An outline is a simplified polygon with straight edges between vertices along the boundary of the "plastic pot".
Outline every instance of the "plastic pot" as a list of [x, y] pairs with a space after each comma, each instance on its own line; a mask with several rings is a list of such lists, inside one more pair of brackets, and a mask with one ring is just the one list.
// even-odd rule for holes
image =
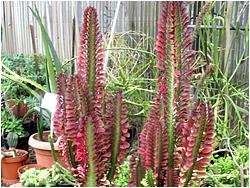
[[[50, 144], [47, 140], [48, 136], [50, 132], [48, 131], [43, 131], [43, 135], [44, 141], [39, 141], [38, 138], [38, 133], [36, 133], [30, 136], [29, 141], [29, 145], [34, 149], [36, 157], [37, 163], [38, 164], [43, 166], [49, 168], [54, 164], [54, 162], [51, 151]], [[62, 151], [54, 142], [54, 148], [56, 152], [56, 155], [59, 160], [64, 167], [66, 167], [65, 163], [62, 159]]]
[[30, 132], [29, 133], [29, 135], [31, 135], [37, 132], [37, 122], [35, 120], [31, 119], [26, 119], [23, 123], [24, 131]]
[[[3, 158], [1, 162], [2, 179], [3, 183], [8, 184], [6, 185], [17, 183], [19, 180], [18, 171], [17, 173], [18, 168], [24, 165], [24, 163], [28, 158], [28, 152], [24, 150], [16, 150], [17, 153], [21, 155], [15, 157]], [[6, 152], [11, 151], [9, 150], [5, 150]]]
[[28, 143], [29, 137], [30, 136], [29, 132], [25, 131], [24, 130], [25, 136], [21, 137], [18, 138], [18, 143], [16, 148], [18, 149], [22, 149], [28, 151], [29, 147]]
[[2, 150], [7, 150], [9, 148], [8, 145], [6, 138], [2, 135], [1, 136], [1, 146]]
[[60, 183], [55, 186], [57, 187], [75, 187], [73, 185], [66, 183]]

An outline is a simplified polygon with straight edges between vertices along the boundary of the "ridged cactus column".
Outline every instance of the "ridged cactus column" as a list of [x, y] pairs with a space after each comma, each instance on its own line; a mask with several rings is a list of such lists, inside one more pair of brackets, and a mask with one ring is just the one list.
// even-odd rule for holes
[[211, 109], [208, 104], [200, 101], [193, 105], [190, 103], [191, 80], [193, 71], [194, 55], [196, 52], [190, 49], [192, 45], [191, 32], [188, 26], [190, 20], [188, 14], [185, 2], [164, 2], [158, 24], [158, 32], [156, 44], [157, 63], [155, 67], [160, 71], [158, 79], [158, 90], [148, 119], [140, 135], [139, 154], [139, 162], [135, 165], [135, 158], [130, 162], [134, 165], [131, 167], [132, 177], [130, 181], [130, 186], [139, 186], [143, 177], [141, 175], [136, 179], [136, 175], [139, 169], [145, 169], [144, 177], [148, 182], [150, 179], [150, 171], [154, 175], [153, 180], [155, 185], [160, 186], [191, 186], [194, 180], [199, 180], [197, 175], [205, 175], [204, 169], [209, 163], [208, 157], [211, 155], [211, 151], [213, 139], [213, 115]]
[[129, 146], [127, 139], [129, 137], [128, 126], [126, 119], [127, 113], [123, 99], [121, 90], [120, 89], [114, 97], [110, 94], [106, 94], [107, 99], [104, 98], [104, 83], [105, 75], [103, 69], [103, 64], [104, 52], [102, 48], [101, 37], [98, 23], [96, 10], [91, 7], [85, 8], [83, 19], [83, 29], [81, 33], [81, 42], [79, 51], [78, 68], [78, 75], [65, 76], [64, 74], [59, 74], [57, 80], [58, 101], [57, 108], [54, 118], [54, 124], [57, 136], [61, 136], [60, 147], [63, 147], [63, 156], [68, 165], [68, 169], [72, 170], [77, 177], [82, 186], [89, 186], [94, 187], [108, 184], [107, 178], [112, 183], [117, 168], [123, 160], [126, 154], [126, 150]]

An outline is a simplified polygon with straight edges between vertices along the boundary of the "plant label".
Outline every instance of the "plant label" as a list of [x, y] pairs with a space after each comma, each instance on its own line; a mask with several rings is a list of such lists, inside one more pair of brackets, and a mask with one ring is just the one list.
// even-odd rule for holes
[[57, 99], [57, 95], [52, 93], [45, 93], [44, 97], [41, 104], [41, 107], [46, 109], [50, 111], [51, 113], [51, 115], [53, 115], [56, 109]]

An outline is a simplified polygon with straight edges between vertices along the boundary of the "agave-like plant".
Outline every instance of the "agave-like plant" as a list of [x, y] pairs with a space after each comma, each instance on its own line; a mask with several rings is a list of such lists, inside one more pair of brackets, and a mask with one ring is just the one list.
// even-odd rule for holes
[[57, 108], [54, 117], [54, 125], [57, 136], [61, 137], [59, 145], [63, 150], [63, 157], [67, 167], [77, 176], [82, 186], [99, 186], [108, 184], [107, 180], [112, 181], [116, 174], [116, 168], [121, 164], [126, 153], [126, 149], [130, 147], [127, 138], [129, 137], [128, 126], [126, 119], [127, 113], [123, 99], [121, 89], [113, 98], [110, 94], [106, 93], [104, 98], [104, 82], [105, 76], [103, 68], [103, 64], [104, 52], [102, 48], [101, 36], [97, 18], [97, 14], [95, 8], [89, 7], [85, 9], [83, 19], [83, 29], [81, 33], [81, 40], [78, 63], [78, 73], [74, 75], [66, 76], [62, 73], [57, 76]]
[[154, 103], [147, 121], [141, 133], [138, 154], [136, 152], [131, 160], [131, 178], [129, 182], [129, 186], [142, 186], [142, 183], [152, 186], [192, 186], [194, 182], [200, 180], [200, 177], [205, 174], [205, 168], [209, 163], [209, 157], [212, 151], [213, 135], [213, 114], [210, 106], [204, 102], [198, 101], [193, 104], [191, 102], [191, 89], [190, 84], [192, 77], [195, 51], [190, 49], [192, 44], [191, 33], [190, 29], [188, 28], [189, 18], [185, 2], [174, 2], [164, 2], [158, 24], [158, 32], [156, 45], [157, 63], [155, 67], [160, 70], [160, 75], [158, 79], [158, 91], [155, 95]]

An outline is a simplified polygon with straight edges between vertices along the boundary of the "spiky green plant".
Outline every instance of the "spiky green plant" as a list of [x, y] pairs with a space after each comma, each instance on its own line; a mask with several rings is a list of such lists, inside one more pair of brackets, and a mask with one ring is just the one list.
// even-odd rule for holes
[[13, 157], [17, 156], [16, 149], [18, 142], [18, 135], [14, 132], [9, 132], [7, 136], [7, 142], [9, 146], [9, 150], [12, 150], [13, 152]]
[[[207, 103], [199, 101], [192, 104], [190, 100], [191, 96], [191, 89], [190, 85], [192, 78], [195, 51], [190, 50], [192, 44], [191, 33], [190, 29], [187, 27], [189, 23], [189, 18], [186, 6], [184, 2], [177, 2], [164, 2], [159, 20], [157, 40], [156, 44], [157, 62], [156, 68], [160, 69], [160, 75], [158, 79], [158, 90], [155, 95], [154, 104], [151, 110], [150, 115], [141, 133], [138, 156], [133, 156], [131, 162], [131, 177], [129, 185], [134, 186], [141, 186], [141, 180], [145, 179], [147, 184], [153, 180], [154, 184], [150, 183], [150, 185], [165, 186], [192, 186], [193, 182], [200, 180], [200, 177], [205, 174], [205, 168], [209, 163], [209, 157], [212, 151], [213, 135], [213, 114], [210, 107]], [[153, 172], [153, 178], [149, 175]]]

